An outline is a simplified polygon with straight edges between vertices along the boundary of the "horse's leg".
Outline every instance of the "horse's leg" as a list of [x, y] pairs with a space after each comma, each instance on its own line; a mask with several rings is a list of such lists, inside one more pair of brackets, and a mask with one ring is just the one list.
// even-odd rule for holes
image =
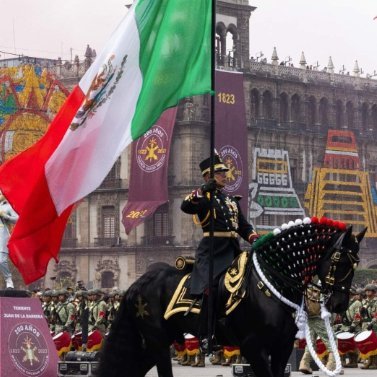
[[284, 377], [284, 371], [293, 348], [293, 341], [291, 342], [287, 342], [281, 343], [272, 351], [271, 356], [271, 367], [273, 375], [277, 377]]
[[250, 364], [254, 373], [255, 373], [256, 377], [278, 377], [273, 374], [272, 373], [269, 362], [269, 356], [261, 341], [260, 337], [254, 336], [248, 338], [247, 342], [243, 343], [240, 348], [242, 354]]
[[170, 354], [170, 348], [166, 349], [163, 347], [160, 349], [148, 348], [143, 351], [142, 357], [143, 363], [140, 367], [139, 372], [140, 376], [144, 377], [152, 367], [157, 366], [158, 377], [173, 377], [172, 366]]
[[167, 349], [163, 349], [157, 356], [158, 358], [157, 365], [158, 377], [173, 377], [172, 365], [171, 360], [170, 352], [170, 348], [168, 347]]

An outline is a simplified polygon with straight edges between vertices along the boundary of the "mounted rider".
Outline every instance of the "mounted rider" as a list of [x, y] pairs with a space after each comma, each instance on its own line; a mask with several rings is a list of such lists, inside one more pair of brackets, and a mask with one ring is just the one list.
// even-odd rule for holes
[[241, 252], [238, 235], [252, 244], [258, 237], [252, 225], [247, 221], [242, 213], [239, 202], [241, 197], [229, 195], [222, 191], [226, 184], [226, 173], [229, 169], [223, 162], [218, 154], [214, 155], [214, 178], [210, 178], [210, 158], [205, 159], [199, 164], [203, 178], [205, 182], [201, 187], [192, 191], [183, 201], [181, 205], [181, 210], [188, 214], [194, 215], [194, 222], [202, 227], [203, 237], [196, 251], [195, 262], [191, 278], [191, 294], [202, 298], [199, 331], [200, 336], [205, 336], [207, 331], [207, 311], [210, 237], [210, 193], [213, 193], [214, 217], [214, 239], [213, 284], [216, 289], [219, 278], [231, 264], [233, 260]]

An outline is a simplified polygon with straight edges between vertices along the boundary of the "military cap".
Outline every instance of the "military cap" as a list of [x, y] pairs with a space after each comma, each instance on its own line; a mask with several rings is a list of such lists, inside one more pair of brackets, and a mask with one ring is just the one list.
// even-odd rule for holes
[[52, 290], [51, 292], [51, 296], [53, 297], [57, 297], [59, 294], [60, 293], [56, 290]]
[[[218, 154], [215, 154], [214, 157], [214, 172], [217, 172], [228, 171], [229, 169], [223, 162]], [[203, 160], [199, 165], [200, 168], [203, 176], [210, 172], [210, 158], [206, 158], [208, 159]]]
[[66, 289], [62, 289], [58, 291], [58, 295], [63, 295], [68, 296], [69, 294], [69, 293]]
[[357, 294], [363, 294], [364, 293], [364, 289], [362, 288], [357, 288], [356, 292], [357, 290]]
[[78, 297], [83, 296], [83, 290], [77, 290], [75, 293], [75, 297]]
[[367, 284], [365, 287], [365, 291], [369, 290], [372, 291], [376, 291], [377, 289], [376, 285], [374, 284]]

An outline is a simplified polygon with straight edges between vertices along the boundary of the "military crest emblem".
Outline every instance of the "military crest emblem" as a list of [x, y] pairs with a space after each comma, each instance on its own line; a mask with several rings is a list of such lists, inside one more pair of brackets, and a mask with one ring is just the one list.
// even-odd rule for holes
[[242, 182], [243, 172], [243, 168], [242, 159], [240, 154], [236, 148], [230, 145], [224, 145], [220, 150], [220, 155], [225, 164], [229, 169], [226, 173], [226, 183], [225, 190], [230, 193], [236, 192], [240, 186]]

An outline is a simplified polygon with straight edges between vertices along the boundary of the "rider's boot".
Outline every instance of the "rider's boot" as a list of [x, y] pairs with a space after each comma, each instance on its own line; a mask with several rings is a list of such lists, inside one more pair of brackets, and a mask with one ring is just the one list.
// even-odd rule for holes
[[196, 355], [196, 359], [195, 363], [191, 364], [192, 367], [205, 367], [205, 354], [199, 351], [200, 352]]
[[305, 351], [300, 362], [299, 369], [300, 372], [304, 374], [312, 374], [312, 370], [310, 366], [311, 361], [312, 359], [310, 353], [308, 349], [305, 349]]

